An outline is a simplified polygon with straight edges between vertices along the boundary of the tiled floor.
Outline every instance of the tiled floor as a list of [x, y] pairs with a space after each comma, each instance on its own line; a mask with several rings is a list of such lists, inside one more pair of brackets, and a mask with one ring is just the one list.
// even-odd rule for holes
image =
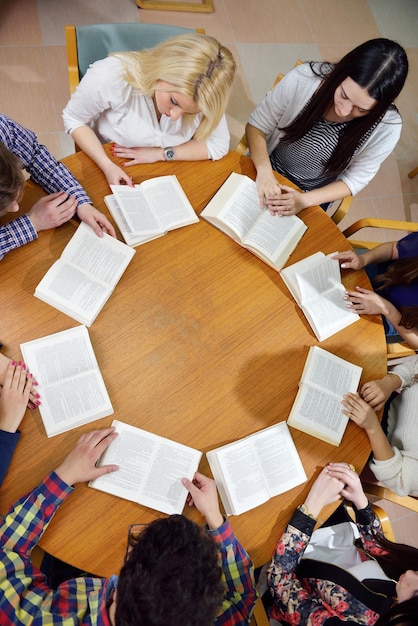
[[[72, 141], [62, 130], [61, 112], [69, 97], [66, 63], [64, 25], [68, 23], [77, 25], [113, 22], [152, 22], [204, 28], [208, 34], [215, 36], [232, 50], [238, 63], [238, 72], [228, 110], [228, 119], [232, 135], [231, 148], [235, 146], [243, 132], [246, 120], [253, 107], [259, 102], [279, 71], [286, 72], [292, 67], [296, 59], [337, 60], [350, 49], [367, 39], [381, 36], [395, 39], [406, 48], [410, 63], [410, 72], [404, 89], [397, 102], [405, 123], [400, 142], [372, 182], [354, 201], [348, 215], [339, 226], [343, 227], [363, 216], [418, 220], [418, 176], [411, 181], [406, 174], [418, 164], [418, 2], [414, 0], [275, 0], [214, 0], [215, 10], [212, 14], [139, 10], [133, 0], [0, 0], [0, 110], [36, 131], [41, 139], [59, 159], [73, 151]], [[390, 513], [398, 540], [418, 546], [418, 515], [390, 505]], [[398, 234], [384, 233], [386, 239], [397, 238]], [[374, 234], [364, 233], [365, 238], [371, 239]]]

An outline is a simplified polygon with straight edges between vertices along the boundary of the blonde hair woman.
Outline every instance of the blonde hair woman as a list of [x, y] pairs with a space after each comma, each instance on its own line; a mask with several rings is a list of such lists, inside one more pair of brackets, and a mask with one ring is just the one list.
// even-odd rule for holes
[[108, 157], [102, 147], [102, 143], [113, 142], [112, 152], [114, 156], [129, 159], [123, 166], [167, 160], [192, 160], [219, 159], [228, 152], [230, 138], [224, 113], [235, 72], [235, 62], [230, 51], [212, 37], [195, 33], [172, 37], [153, 48], [140, 51], [114, 54], [91, 65], [63, 112], [64, 126], [81, 149], [88, 154], [102, 170], [110, 184], [133, 183], [128, 174]]

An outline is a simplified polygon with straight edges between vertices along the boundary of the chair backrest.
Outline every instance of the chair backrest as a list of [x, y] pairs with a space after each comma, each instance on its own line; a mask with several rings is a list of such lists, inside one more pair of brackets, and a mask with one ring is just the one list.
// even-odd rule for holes
[[418, 514], [418, 498], [411, 496], [400, 496], [390, 489], [379, 483], [374, 483], [370, 482], [368, 483], [363, 483], [363, 488], [366, 494], [373, 495], [381, 500], [385, 500], [404, 507]]
[[111, 52], [133, 51], [152, 47], [172, 36], [193, 32], [205, 33], [203, 29], [192, 29], [168, 25], [133, 23], [115, 23], [113, 24], [102, 24], [79, 26], [69, 25], [65, 26], [70, 89], [72, 93], [92, 62], [105, 58]]

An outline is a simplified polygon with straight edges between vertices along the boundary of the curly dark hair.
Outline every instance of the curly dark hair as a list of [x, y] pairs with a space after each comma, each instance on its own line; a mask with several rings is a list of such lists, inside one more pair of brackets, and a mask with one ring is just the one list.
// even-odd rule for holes
[[22, 171], [22, 164], [19, 158], [0, 142], [0, 215], [3, 215], [8, 209], [12, 203], [18, 200], [23, 190], [25, 180]]
[[168, 518], [158, 519], [148, 525], [135, 542], [127, 557], [120, 573], [117, 591], [116, 612], [116, 626], [164, 626], [168, 623], [172, 626], [212, 626], [222, 604], [225, 587], [223, 581], [218, 549], [212, 538], [199, 526], [182, 515], [173, 515]]

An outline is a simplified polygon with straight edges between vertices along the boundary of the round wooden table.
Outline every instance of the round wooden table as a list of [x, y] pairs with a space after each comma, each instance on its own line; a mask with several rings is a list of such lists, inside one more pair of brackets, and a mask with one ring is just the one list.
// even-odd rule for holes
[[[288, 418], [309, 347], [318, 343], [309, 325], [277, 272], [202, 219], [199, 223], [172, 232], [137, 248], [137, 252], [111, 297], [88, 331], [116, 414], [48, 440], [38, 411], [27, 412], [21, 427], [22, 435], [0, 495], [0, 509], [3, 513], [12, 502], [36, 485], [69, 451], [82, 431], [109, 426], [113, 417], [205, 452]], [[80, 568], [105, 577], [119, 571], [125, 552], [127, 529], [131, 523], [146, 523], [164, 514], [97, 491], [83, 484], [62, 505], [39, 544], [51, 554]], [[60, 254], [77, 226], [69, 222], [54, 231], [40, 232], [39, 240], [8, 254], [1, 263], [3, 290], [2, 321], [3, 352], [12, 357], [20, 357], [19, 344], [72, 327], [79, 323], [32, 296], [37, 284]], [[350, 422], [339, 448], [295, 430], [291, 430], [309, 481], [255, 509], [230, 520], [237, 535], [258, 566], [270, 559], [276, 542], [292, 512], [307, 494], [312, 477], [329, 461], [347, 461], [362, 469], [371, 451], [364, 431]], [[256, 178], [251, 160], [232, 152], [218, 162], [178, 162], [133, 166], [130, 170], [136, 183], [153, 176], [175, 173], [198, 214], [233, 170]], [[386, 370], [386, 343], [380, 318], [363, 318], [320, 344], [323, 348], [363, 367], [363, 381], [382, 376]], [[312, 207], [299, 214], [309, 228], [289, 260], [291, 264], [321, 249], [325, 254], [351, 247], [337, 227], [319, 207]], [[101, 172], [84, 153], [79, 152], [63, 160], [85, 187], [97, 208], [106, 211], [102, 197], [111, 192]], [[364, 272], [349, 272], [342, 278], [347, 287], [370, 286]], [[26, 211], [43, 191], [28, 182], [21, 208]], [[184, 514], [200, 521], [200, 514], [187, 508]], [[204, 455], [199, 470], [210, 473]]]

